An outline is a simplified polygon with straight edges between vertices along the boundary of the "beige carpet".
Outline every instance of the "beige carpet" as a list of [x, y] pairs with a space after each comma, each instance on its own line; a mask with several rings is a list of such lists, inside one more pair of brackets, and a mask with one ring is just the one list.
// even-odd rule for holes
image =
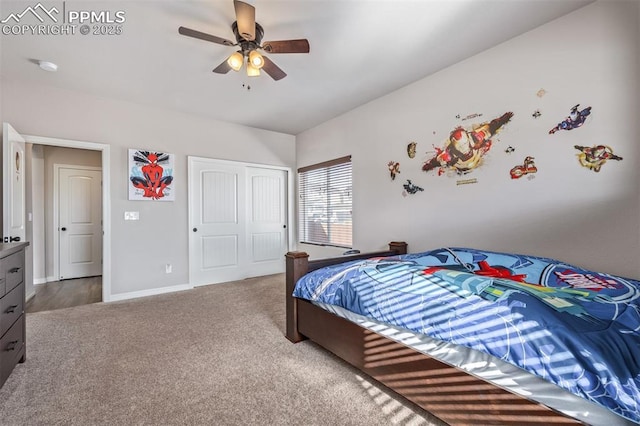
[[27, 362], [18, 365], [0, 392], [0, 423], [8, 425], [388, 425], [439, 425], [427, 413], [391, 397], [342, 361], [309, 341], [293, 345], [284, 338], [284, 276], [277, 275], [209, 286], [183, 292], [107, 304], [101, 303], [53, 311], [27, 314]]

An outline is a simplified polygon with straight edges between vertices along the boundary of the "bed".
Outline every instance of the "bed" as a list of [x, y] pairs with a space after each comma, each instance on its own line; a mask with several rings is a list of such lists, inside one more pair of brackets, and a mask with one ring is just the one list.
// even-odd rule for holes
[[[462, 248], [444, 248], [408, 255], [406, 242], [391, 242], [387, 251], [311, 261], [305, 252], [289, 252], [286, 256], [286, 338], [295, 343], [309, 339], [335, 354], [387, 387], [451, 425], [555, 425], [568, 424], [623, 425], [640, 423], [640, 309], [638, 303], [640, 282], [586, 270], [551, 259]], [[494, 324], [489, 317], [478, 316], [478, 306], [491, 310], [500, 320]], [[497, 329], [511, 337], [510, 345], [496, 344]], [[601, 337], [603, 330], [613, 328], [617, 333], [612, 342]], [[549, 369], [531, 357], [532, 351], [551, 363]], [[596, 367], [583, 367], [584, 358], [595, 358]], [[392, 295], [377, 299], [381, 288], [390, 289]], [[443, 319], [443, 312], [454, 311], [457, 319]], [[625, 360], [603, 366], [602, 359]], [[553, 322], [569, 318], [569, 326]], [[534, 312], [537, 319], [524, 316], [529, 311]], [[591, 335], [586, 343], [576, 340]], [[432, 310], [432, 316], [425, 316], [425, 310]], [[603, 318], [616, 319], [608, 324]], [[550, 329], [559, 336], [557, 342]], [[561, 352], [554, 345], [562, 345]]]

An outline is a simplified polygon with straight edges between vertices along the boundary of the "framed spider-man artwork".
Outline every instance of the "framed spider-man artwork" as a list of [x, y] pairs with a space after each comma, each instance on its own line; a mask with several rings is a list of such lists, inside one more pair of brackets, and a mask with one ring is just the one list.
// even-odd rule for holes
[[175, 195], [173, 182], [175, 155], [163, 152], [133, 149], [129, 149], [128, 155], [129, 157], [129, 200], [175, 201]]

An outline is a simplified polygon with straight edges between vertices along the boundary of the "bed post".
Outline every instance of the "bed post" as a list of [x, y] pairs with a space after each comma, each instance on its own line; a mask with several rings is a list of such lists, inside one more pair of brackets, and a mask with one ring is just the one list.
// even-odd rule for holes
[[407, 243], [405, 242], [393, 241], [389, 243], [389, 250], [391, 251], [395, 251], [398, 255], [402, 255], [407, 254]]
[[308, 261], [309, 255], [305, 252], [289, 252], [285, 255], [286, 261], [286, 336], [291, 342], [296, 343], [306, 339], [298, 330], [297, 315], [297, 300], [292, 295], [295, 285], [299, 278], [306, 274], [308, 269]]

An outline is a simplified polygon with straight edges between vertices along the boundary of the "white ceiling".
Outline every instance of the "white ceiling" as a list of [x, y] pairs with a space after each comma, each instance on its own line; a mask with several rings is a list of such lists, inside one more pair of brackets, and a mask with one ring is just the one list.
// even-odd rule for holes
[[[583, 6], [593, 0], [440, 0], [254, 0], [257, 20], [265, 29], [264, 41], [308, 38], [311, 53], [267, 55], [289, 75], [277, 83], [264, 73], [259, 77], [250, 78], [232, 71], [223, 76], [210, 71], [227, 58], [233, 48], [179, 35], [177, 28], [181, 25], [234, 41], [230, 26], [234, 19], [233, 0], [197, 1], [140, 0], [135, 1], [42, 1], [47, 8], [56, 5], [71, 10], [124, 10], [126, 18], [121, 35], [80, 35], [62, 36], [0, 35], [1, 56], [0, 73], [5, 82], [19, 80], [85, 92], [101, 96], [172, 109], [253, 127], [295, 135], [340, 114], [447, 67]], [[19, 12], [38, 1], [3, 1], [0, 5], [0, 17]], [[34, 62], [38, 60], [53, 61], [60, 67], [57, 73], [42, 72]]]

